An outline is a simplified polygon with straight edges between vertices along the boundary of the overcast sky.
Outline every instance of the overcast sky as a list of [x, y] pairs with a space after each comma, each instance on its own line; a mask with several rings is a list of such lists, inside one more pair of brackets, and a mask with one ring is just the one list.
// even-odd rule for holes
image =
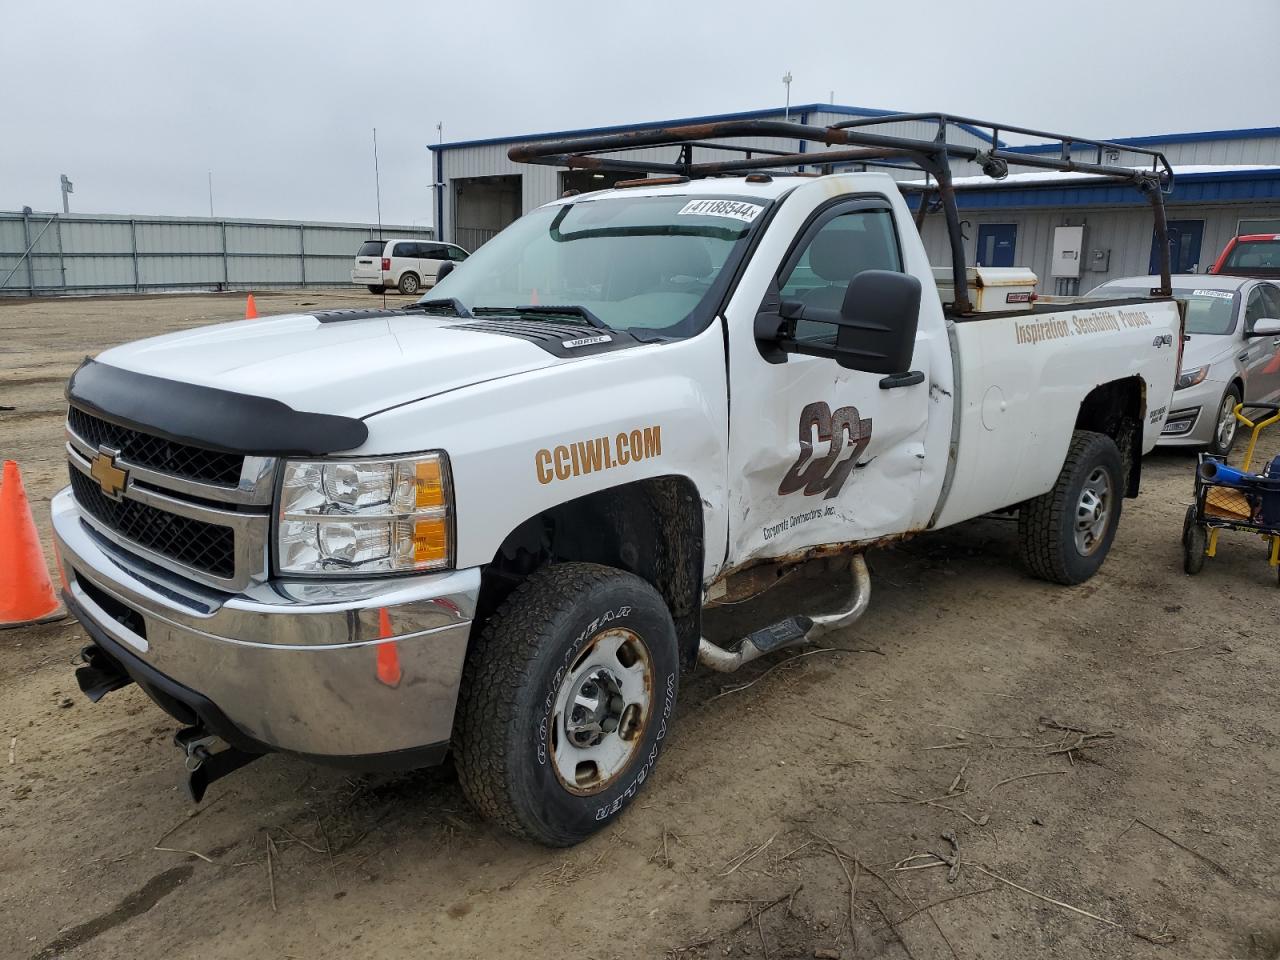
[[59, 173], [74, 181], [73, 212], [208, 215], [207, 171], [212, 171], [216, 215], [369, 222], [376, 216], [371, 128], [378, 127], [384, 223], [431, 222], [429, 144], [441, 120], [448, 141], [781, 106], [785, 71], [793, 73], [792, 103], [828, 101], [909, 111], [942, 110], [1087, 136], [1108, 137], [1280, 124], [1280, 0], [1077, 0], [858, 2], [761, 3], [739, 0], [628, 5], [552, 0], [239, 2], [0, 0], [4, 47], [0, 57], [0, 209], [59, 209]]

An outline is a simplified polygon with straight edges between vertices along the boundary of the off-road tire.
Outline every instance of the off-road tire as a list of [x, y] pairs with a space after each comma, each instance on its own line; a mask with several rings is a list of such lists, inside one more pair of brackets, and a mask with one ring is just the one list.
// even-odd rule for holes
[[[1058, 480], [1050, 491], [1023, 504], [1019, 510], [1018, 525], [1021, 559], [1032, 575], [1040, 579], [1065, 585], [1079, 584], [1089, 579], [1102, 564], [1112, 544], [1120, 517], [1125, 481], [1125, 473], [1120, 453], [1113, 440], [1105, 434], [1075, 430]], [[1111, 496], [1110, 513], [1105, 532], [1097, 548], [1087, 556], [1077, 549], [1074, 533], [1075, 512], [1087, 479], [1098, 466], [1109, 474]]]
[[407, 272], [401, 275], [398, 285], [398, 289], [401, 294], [408, 295], [412, 295], [418, 292], [421, 286], [421, 281], [417, 274], [411, 272]]
[[380, 285], [368, 285], [367, 288], [371, 293], [376, 294], [383, 294], [387, 287]]
[[1183, 569], [1186, 574], [1193, 575], [1200, 573], [1205, 564], [1207, 541], [1207, 526], [1196, 521], [1196, 506], [1192, 505], [1187, 508], [1184, 520], [1182, 543], [1183, 547]]
[[[542, 568], [524, 581], [500, 607], [471, 644], [465, 664], [454, 732], [454, 755], [461, 786], [476, 811], [514, 835], [552, 846], [570, 846], [604, 827], [624, 810], [650, 775], [664, 742], [675, 708], [679, 677], [678, 643], [674, 623], [660, 594], [644, 580], [622, 570], [589, 563], [563, 563]], [[568, 791], [555, 771], [551, 726], [558, 689], [580, 652], [588, 648], [597, 635], [619, 626], [635, 633], [647, 645], [652, 667], [649, 715], [627, 765], [600, 792], [583, 796]]]
[[1204, 449], [1208, 453], [1227, 458], [1234, 447], [1240, 433], [1238, 421], [1232, 433], [1230, 441], [1225, 446], [1220, 443], [1217, 429], [1217, 425], [1222, 415], [1224, 405], [1230, 404], [1231, 410], [1234, 411], [1234, 407], [1241, 402], [1239, 389], [1233, 385], [1228, 387], [1214, 415], [1215, 419], [1214, 438]]

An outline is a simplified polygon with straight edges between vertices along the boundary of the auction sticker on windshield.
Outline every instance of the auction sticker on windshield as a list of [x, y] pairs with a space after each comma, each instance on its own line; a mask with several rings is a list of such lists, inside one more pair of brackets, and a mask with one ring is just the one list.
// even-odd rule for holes
[[765, 208], [761, 205], [743, 201], [702, 199], [688, 202], [676, 215], [714, 216], [734, 219], [747, 223], [752, 222]]
[[1216, 290], [1201, 290], [1197, 289], [1192, 291], [1192, 296], [1209, 297], [1230, 300], [1234, 298], [1234, 293], [1230, 291]]

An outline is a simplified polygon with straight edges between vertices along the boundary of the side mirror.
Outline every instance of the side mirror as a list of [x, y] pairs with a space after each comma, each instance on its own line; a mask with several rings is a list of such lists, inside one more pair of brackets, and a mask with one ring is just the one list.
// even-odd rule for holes
[[836, 338], [836, 349], [842, 356], [837, 358], [842, 366], [871, 373], [890, 374], [905, 372], [910, 368], [918, 326], [922, 285], [916, 276], [891, 271], [867, 270], [855, 275], [848, 287], [840, 310]]
[[436, 281], [438, 283], [454, 270], [456, 265], [452, 260], [441, 263], [437, 270]]
[[1246, 337], [1253, 338], [1271, 336], [1280, 336], [1280, 319], [1266, 318], [1256, 320], [1251, 330], [1246, 335]]
[[[855, 275], [848, 285], [840, 309], [821, 309], [790, 301], [781, 301], [775, 288], [771, 288], [755, 320], [755, 336], [762, 355], [771, 363], [783, 362], [787, 353], [834, 358], [841, 367], [877, 374], [899, 374], [909, 371], [918, 327], [921, 287], [919, 279], [910, 275], [891, 271], [867, 270]], [[831, 325], [835, 336], [818, 339], [799, 339], [796, 335], [798, 321], [810, 321]]]

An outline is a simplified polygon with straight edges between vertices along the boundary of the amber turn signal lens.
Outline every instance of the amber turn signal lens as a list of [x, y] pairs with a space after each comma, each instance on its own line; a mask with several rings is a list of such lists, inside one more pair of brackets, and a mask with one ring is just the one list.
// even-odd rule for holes
[[448, 559], [448, 521], [444, 518], [430, 518], [414, 520], [413, 533], [413, 555], [415, 565], [442, 563]]
[[445, 505], [445, 495], [441, 464], [437, 459], [421, 461], [416, 464], [415, 507], [419, 509]]

